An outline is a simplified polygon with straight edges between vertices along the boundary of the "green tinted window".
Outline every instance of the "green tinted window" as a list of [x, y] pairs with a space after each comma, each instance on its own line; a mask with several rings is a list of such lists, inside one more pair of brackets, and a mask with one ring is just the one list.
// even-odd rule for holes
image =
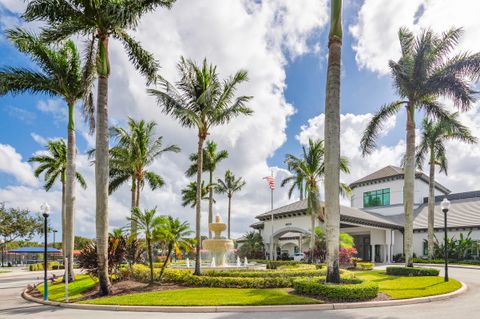
[[375, 190], [376, 191], [365, 192], [363, 195], [363, 207], [365, 208], [379, 206], [385, 206], [390, 205], [390, 190], [388, 187], [387, 189]]

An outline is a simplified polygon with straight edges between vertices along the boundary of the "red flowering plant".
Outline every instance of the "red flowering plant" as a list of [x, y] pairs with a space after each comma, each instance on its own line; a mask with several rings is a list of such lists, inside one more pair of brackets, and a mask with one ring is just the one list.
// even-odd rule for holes
[[357, 254], [357, 252], [356, 248], [352, 247], [347, 247], [345, 248], [340, 248], [339, 251], [339, 259], [340, 263], [346, 264], [350, 264], [352, 260], [352, 257]]

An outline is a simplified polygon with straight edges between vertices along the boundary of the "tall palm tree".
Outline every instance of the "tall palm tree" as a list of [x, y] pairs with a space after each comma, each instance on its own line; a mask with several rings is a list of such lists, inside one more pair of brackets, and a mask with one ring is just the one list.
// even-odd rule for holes
[[142, 212], [139, 208], [135, 207], [132, 211], [131, 217], [126, 218], [137, 226], [137, 230], [143, 233], [145, 237], [147, 249], [147, 253], [149, 261], [150, 273], [150, 281], [151, 285], [154, 282], [153, 253], [154, 231], [164, 223], [164, 217], [157, 216], [156, 208], [150, 209], [151, 210], [146, 209]]
[[173, 251], [178, 252], [182, 250], [186, 251], [190, 251], [194, 245], [195, 241], [188, 237], [194, 232], [190, 230], [190, 226], [188, 222], [181, 222], [178, 218], [174, 218], [170, 216], [163, 219], [163, 223], [154, 229], [154, 237], [164, 242], [167, 250], [166, 257], [163, 264], [159, 277], [161, 278], [163, 274], [169, 259]]
[[[197, 183], [195, 182], [190, 182], [187, 186], [187, 187], [181, 190], [182, 198], [182, 206], [185, 207], [189, 205], [193, 208], [197, 206]], [[210, 198], [207, 196], [209, 193], [209, 187], [205, 186], [204, 182], [202, 180], [201, 187], [201, 200], [205, 200]], [[215, 202], [214, 198], [212, 200]]]
[[[315, 222], [317, 218], [323, 218], [321, 208], [319, 190], [318, 185], [325, 176], [326, 170], [325, 153], [324, 142], [321, 140], [314, 141], [310, 138], [308, 142], [308, 147], [302, 146], [302, 157], [298, 157], [287, 153], [285, 161], [290, 168], [298, 174], [302, 176], [301, 177], [305, 182], [305, 191], [307, 202], [307, 212], [311, 217], [311, 238], [315, 238]], [[345, 173], [349, 173], [349, 165], [348, 160], [344, 157], [340, 157], [339, 164], [340, 169]], [[349, 187], [345, 184], [341, 183], [338, 191], [344, 194], [348, 194], [350, 191]], [[310, 240], [310, 251], [313, 251], [314, 247], [314, 240]], [[313, 262], [313, 254], [310, 254], [311, 262]]]
[[108, 195], [109, 173], [108, 120], [108, 82], [110, 73], [109, 40], [113, 38], [121, 41], [131, 62], [147, 79], [148, 84], [155, 80], [158, 67], [158, 63], [151, 54], [142, 48], [140, 43], [130, 36], [127, 31], [135, 28], [143, 15], [160, 7], [170, 8], [176, 0], [152, 0], [128, 1], [106, 0], [33, 0], [29, 2], [23, 17], [26, 21], [41, 20], [48, 23], [48, 27], [43, 30], [43, 38], [48, 41], [59, 41], [75, 35], [87, 36], [89, 43], [87, 50], [88, 62], [95, 63], [98, 77], [97, 88], [96, 131], [96, 155], [95, 166], [96, 188], [96, 239], [97, 247], [100, 290], [103, 295], [109, 295], [111, 286], [108, 274]]
[[[203, 166], [203, 145], [211, 128], [228, 123], [234, 118], [240, 115], [249, 115], [254, 112], [245, 105], [252, 98], [248, 96], [240, 96], [235, 98], [235, 91], [240, 83], [247, 81], [247, 72], [243, 70], [239, 71], [224, 81], [220, 80], [215, 65], [209, 64], [205, 58], [200, 66], [191, 60], [187, 60], [182, 57], [178, 65], [181, 77], [177, 84], [177, 88], [165, 80], [161, 79], [162, 89], [148, 89], [149, 93], [157, 98], [158, 103], [161, 107], [163, 112], [172, 116], [184, 126], [190, 128], [196, 128], [198, 135], [197, 185], [201, 185]], [[201, 188], [198, 187], [196, 197], [196, 259], [195, 274], [200, 275], [201, 207]]]
[[[212, 141], [207, 141], [206, 146], [203, 150], [203, 171], [209, 171], [209, 199], [208, 222], [209, 224], [213, 222], [213, 176], [217, 166], [219, 162], [227, 158], [229, 153], [225, 150], [220, 150], [217, 154], [217, 144]], [[186, 172], [187, 177], [191, 177], [197, 173], [197, 168], [198, 154], [194, 153], [190, 155], [190, 160], [192, 164]], [[209, 229], [209, 238], [212, 238], [212, 234]]]
[[340, 283], [339, 257], [338, 253], [339, 249], [338, 238], [340, 234], [340, 201], [339, 197], [340, 181], [340, 96], [341, 70], [342, 27], [342, 0], [332, 0], [331, 4], [330, 27], [328, 45], [329, 50], [326, 85], [325, 110], [325, 125], [324, 129], [325, 145], [325, 222], [327, 245], [327, 274], [326, 281], [332, 283]]
[[415, 164], [415, 111], [423, 111], [427, 117], [441, 121], [448, 119], [449, 114], [439, 100], [440, 97], [450, 98], [456, 107], [462, 110], [468, 110], [475, 100], [474, 96], [476, 92], [470, 80], [477, 80], [480, 75], [480, 53], [473, 54], [461, 53], [452, 56], [451, 52], [455, 49], [462, 32], [461, 29], [452, 29], [445, 33], [438, 35], [426, 28], [417, 38], [407, 28], [400, 28], [399, 37], [402, 55], [398, 61], [390, 61], [389, 64], [395, 88], [400, 99], [383, 106], [374, 114], [363, 135], [361, 142], [361, 147], [364, 155], [371, 153], [375, 147], [375, 140], [381, 130], [384, 122], [404, 108], [406, 112], [406, 149], [404, 163], [404, 238], [404, 249], [406, 266], [413, 267], [413, 219]]
[[[180, 148], [176, 145], [171, 145], [163, 148], [163, 136], [156, 136], [154, 131], [157, 124], [153, 121], [147, 122], [143, 120], [137, 121], [129, 117], [128, 126], [128, 130], [115, 126], [111, 127], [110, 132], [112, 137], [118, 141], [117, 145], [110, 149], [110, 175], [109, 194], [115, 191], [122, 185], [129, 180], [131, 180], [131, 208], [140, 207], [140, 192], [143, 188], [146, 180], [152, 190], [158, 189], [164, 185], [162, 177], [146, 168], [156, 159], [165, 152], [179, 152]], [[132, 235], [135, 235], [136, 227], [132, 223]]]
[[434, 218], [435, 196], [435, 169], [437, 165], [440, 169], [440, 172], [447, 174], [448, 168], [448, 163], [446, 153], [445, 141], [456, 141], [473, 144], [477, 143], [477, 138], [472, 135], [470, 130], [459, 121], [457, 112], [446, 118], [437, 121], [433, 121], [427, 118], [423, 119], [423, 130], [421, 136], [421, 141], [416, 150], [416, 159], [418, 167], [421, 169], [427, 157], [429, 166], [429, 186], [428, 209], [428, 258], [432, 260], [434, 251]]
[[226, 194], [228, 199], [228, 239], [232, 238], [231, 237], [231, 204], [232, 198], [234, 193], [239, 191], [245, 186], [246, 182], [240, 177], [236, 178], [230, 170], [226, 170], [224, 180], [220, 179], [217, 180], [217, 185], [215, 188], [216, 192], [220, 194]]
[[299, 193], [299, 198], [301, 201], [304, 200], [305, 186], [305, 181], [303, 176], [301, 172], [295, 170], [295, 166], [294, 165], [292, 166], [287, 160], [287, 166], [288, 170], [293, 174], [283, 179], [281, 183], [281, 187], [285, 187], [286, 185], [291, 183], [291, 185], [288, 191], [288, 195], [289, 199], [291, 198], [295, 189], [298, 189]]
[[62, 237], [64, 245], [63, 251], [71, 266], [67, 271], [71, 281], [76, 280], [73, 268], [74, 230], [75, 210], [75, 184], [76, 174], [75, 159], [76, 155], [75, 112], [75, 104], [79, 101], [83, 101], [84, 115], [89, 120], [93, 131], [93, 96], [91, 90], [92, 84], [95, 74], [93, 64], [87, 62], [82, 65], [79, 53], [72, 40], [66, 41], [58, 49], [47, 45], [38, 37], [19, 28], [6, 31], [7, 36], [21, 53], [25, 53], [39, 66], [39, 70], [19, 67], [5, 67], [0, 70], [0, 96], [9, 93], [17, 94], [26, 92], [46, 94], [60, 97], [66, 102], [68, 110], [66, 168], [64, 182], [65, 187], [62, 211], [63, 212]]

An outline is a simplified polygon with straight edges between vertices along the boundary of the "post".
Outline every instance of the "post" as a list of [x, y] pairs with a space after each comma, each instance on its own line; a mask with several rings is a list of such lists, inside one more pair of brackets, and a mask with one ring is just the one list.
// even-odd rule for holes
[[4, 267], [4, 252], [5, 244], [4, 240], [1, 240], [0, 243], [2, 244], [1, 255], [1, 267]]
[[447, 282], [449, 281], [448, 270], [448, 244], [447, 225], [447, 215], [448, 209], [445, 209], [443, 210], [444, 214], [444, 250], [445, 268], [445, 272], [444, 281]]
[[48, 235], [48, 224], [47, 219], [48, 221], [48, 215], [44, 214], [44, 300], [48, 301], [48, 257], [47, 253]]
[[65, 277], [64, 279], [65, 283], [65, 302], [69, 303], [68, 291], [68, 287], [69, 275], [68, 271], [69, 269], [68, 258], [66, 258], [64, 259], [64, 263], [65, 273], [64, 271]]

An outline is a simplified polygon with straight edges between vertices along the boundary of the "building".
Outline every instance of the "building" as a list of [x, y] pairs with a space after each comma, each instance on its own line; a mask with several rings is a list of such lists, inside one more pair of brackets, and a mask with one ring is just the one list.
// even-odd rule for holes
[[[350, 184], [352, 190], [351, 201], [351, 207], [341, 205], [341, 232], [346, 232], [353, 236], [359, 257], [363, 259], [383, 263], [392, 262], [394, 255], [403, 253], [403, 183], [404, 176], [402, 168], [394, 166], [387, 166]], [[267, 253], [272, 251], [274, 259], [284, 256], [292, 257], [294, 253], [308, 250], [311, 227], [311, 218], [307, 214], [307, 203], [305, 199], [275, 209], [256, 216], [257, 222], [250, 226], [259, 231], [262, 236]], [[448, 188], [436, 182], [435, 187], [436, 202], [435, 207], [435, 234], [437, 238], [443, 238], [443, 229], [444, 217], [440, 207], [441, 200], [446, 196], [451, 202], [450, 211], [448, 215], [448, 226], [449, 236], [455, 235], [458, 239], [460, 233], [466, 234], [471, 231], [471, 239], [480, 241], [480, 191], [452, 194]], [[427, 252], [426, 248], [427, 230], [428, 176], [421, 172], [417, 172], [415, 180], [414, 211], [414, 253], [418, 256], [425, 256]], [[471, 253], [478, 257], [478, 250]]]

